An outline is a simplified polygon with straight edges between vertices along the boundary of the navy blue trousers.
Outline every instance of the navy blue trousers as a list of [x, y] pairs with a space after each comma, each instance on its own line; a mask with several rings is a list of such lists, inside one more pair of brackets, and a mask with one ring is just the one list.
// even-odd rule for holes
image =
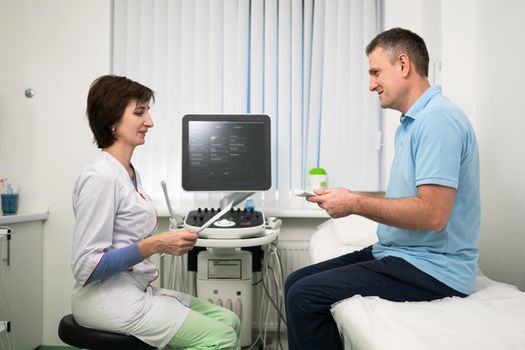
[[451, 296], [467, 296], [451, 288], [402, 259], [397, 257], [387, 257], [380, 259], [375, 259], [372, 254], [372, 246], [327, 261], [305, 267], [290, 274], [285, 283], [285, 296], [288, 342], [289, 350], [318, 350], [327, 349], [334, 350], [343, 349], [343, 345], [335, 322], [331, 314], [331, 305], [341, 300], [358, 294], [364, 296], [377, 296], [390, 301], [428, 301]]

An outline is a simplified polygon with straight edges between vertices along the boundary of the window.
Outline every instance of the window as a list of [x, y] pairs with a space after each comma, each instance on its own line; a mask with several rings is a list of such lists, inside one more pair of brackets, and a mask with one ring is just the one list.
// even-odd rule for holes
[[381, 188], [380, 160], [381, 111], [376, 96], [368, 91], [368, 60], [364, 52], [365, 46], [380, 30], [380, 1], [354, 0], [114, 0], [113, 55], [113, 74], [123, 75], [147, 85], [156, 92], [156, 101], [151, 110], [155, 125], [148, 134], [146, 145], [137, 148], [133, 161], [141, 173], [144, 187], [157, 202], [164, 202], [160, 181], [166, 180], [174, 206], [204, 205], [215, 206], [221, 194], [184, 193], [181, 186], [181, 119], [186, 114], [225, 113], [245, 113], [268, 114], [272, 120], [272, 189], [255, 196], [255, 204], [267, 207], [285, 207], [295, 203], [289, 191], [296, 188], [306, 188], [308, 170], [318, 166], [327, 170], [330, 186], [342, 186], [357, 190], [376, 190]]

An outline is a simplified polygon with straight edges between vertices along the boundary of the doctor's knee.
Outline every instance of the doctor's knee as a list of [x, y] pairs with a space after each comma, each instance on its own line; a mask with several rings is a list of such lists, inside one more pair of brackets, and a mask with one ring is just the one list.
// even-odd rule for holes
[[217, 349], [224, 350], [231, 350], [240, 349], [240, 340], [239, 335], [236, 329], [232, 328], [229, 328], [229, 330], [222, 333], [218, 339], [220, 339], [217, 345]]
[[227, 322], [226, 323], [232, 328], [239, 334], [240, 334], [241, 328], [241, 322], [239, 317], [233, 312], [229, 310], [228, 311], [229, 313]]

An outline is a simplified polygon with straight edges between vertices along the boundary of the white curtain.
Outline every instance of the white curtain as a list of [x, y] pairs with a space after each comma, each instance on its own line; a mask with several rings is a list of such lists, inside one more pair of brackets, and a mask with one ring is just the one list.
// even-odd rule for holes
[[272, 190], [254, 196], [256, 206], [273, 207], [292, 207], [296, 201], [290, 194], [291, 189], [307, 187], [307, 174], [310, 168], [321, 167], [327, 170], [330, 187], [343, 186], [355, 190], [380, 190], [380, 146], [381, 114], [376, 96], [368, 91], [368, 61], [364, 51], [366, 45], [380, 30], [380, 2], [373, 0], [114, 0], [113, 55], [113, 73], [126, 76], [147, 85], [156, 92], [156, 103], [150, 109], [156, 126], [148, 133], [146, 145], [137, 148], [133, 161], [141, 173], [145, 188], [156, 201], [163, 202], [160, 180], [166, 180], [172, 200], [176, 206], [208, 205], [217, 206], [221, 193], [187, 193], [181, 189], [181, 120], [184, 114], [225, 113], [266, 113], [272, 118]]

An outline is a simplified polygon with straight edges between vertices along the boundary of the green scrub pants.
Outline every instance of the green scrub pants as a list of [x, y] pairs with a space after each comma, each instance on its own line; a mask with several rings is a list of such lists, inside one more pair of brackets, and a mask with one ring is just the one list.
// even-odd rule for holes
[[197, 349], [202, 350], [212, 349], [217, 350], [241, 350], [240, 339], [241, 323], [236, 314], [231, 311], [201, 299], [193, 297], [190, 304], [190, 312], [183, 324], [169, 343], [170, 346], [187, 350]]

